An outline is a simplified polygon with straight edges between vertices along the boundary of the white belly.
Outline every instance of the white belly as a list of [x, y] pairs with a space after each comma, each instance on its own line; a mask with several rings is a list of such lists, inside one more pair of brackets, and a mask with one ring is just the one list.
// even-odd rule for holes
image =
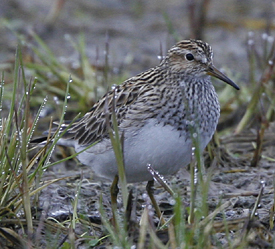
[[[180, 132], [170, 125], [163, 126], [162, 124], [157, 124], [152, 120], [145, 125], [139, 132], [135, 134], [129, 131], [125, 133], [124, 150], [124, 158], [127, 183], [152, 180], [152, 176], [147, 169], [147, 164], [151, 164], [152, 167], [162, 175], [168, 175], [176, 173], [180, 168], [189, 164], [191, 160], [192, 148], [192, 141], [184, 136], [180, 136]], [[115, 156], [109, 140], [105, 139], [99, 143], [82, 153], [78, 157], [80, 162], [91, 167], [97, 176], [113, 180], [114, 176], [118, 174]], [[205, 147], [211, 138], [203, 138], [203, 135], [201, 138], [201, 150]], [[75, 148], [77, 152], [81, 151], [84, 147], [76, 145]]]

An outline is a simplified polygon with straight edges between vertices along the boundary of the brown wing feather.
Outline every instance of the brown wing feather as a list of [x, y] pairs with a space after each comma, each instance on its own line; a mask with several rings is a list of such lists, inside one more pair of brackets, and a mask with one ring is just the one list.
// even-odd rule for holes
[[92, 109], [70, 127], [64, 137], [64, 138], [69, 137], [79, 141], [77, 143], [84, 145], [91, 144], [101, 140], [107, 136], [108, 138], [107, 119], [111, 128], [112, 128], [113, 124], [111, 116], [113, 112], [113, 101], [115, 101], [115, 112], [117, 116], [118, 126], [120, 125], [124, 118], [130, 105], [138, 98], [141, 88], [144, 87], [146, 82], [142, 81], [138, 84], [136, 82], [135, 76], [126, 81], [115, 89], [110, 91], [95, 104]]

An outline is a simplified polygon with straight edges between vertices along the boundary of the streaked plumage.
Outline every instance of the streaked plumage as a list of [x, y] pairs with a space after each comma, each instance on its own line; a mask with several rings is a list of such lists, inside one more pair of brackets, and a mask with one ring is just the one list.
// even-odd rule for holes
[[215, 76], [238, 89], [238, 86], [215, 68], [212, 63], [212, 49], [208, 44], [197, 40], [184, 40], [172, 47], [159, 65], [127, 80], [121, 85], [110, 91], [95, 104], [92, 109], [70, 127], [64, 137], [58, 141], [61, 145], [74, 146], [77, 153], [94, 142], [98, 143], [78, 156], [80, 162], [91, 167], [97, 176], [112, 180], [117, 173], [116, 161], [108, 134], [108, 128], [105, 122], [109, 121], [112, 128], [111, 114], [114, 106], [120, 132], [124, 134], [124, 157], [127, 182], [149, 181], [153, 178], [147, 170], [148, 163], [161, 174], [166, 175], [174, 174], [181, 168], [190, 163], [191, 158], [192, 140], [190, 136], [190, 128], [195, 127], [200, 138], [201, 149], [203, 150], [210, 140], [214, 133], [217, 125], [220, 113], [220, 108], [217, 95], [208, 74]]

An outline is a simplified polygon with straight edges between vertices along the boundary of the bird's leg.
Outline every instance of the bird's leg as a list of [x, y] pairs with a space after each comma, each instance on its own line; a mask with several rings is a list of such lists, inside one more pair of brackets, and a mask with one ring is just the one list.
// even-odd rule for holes
[[165, 221], [163, 217], [159, 207], [154, 197], [153, 192], [154, 180], [150, 180], [150, 182], [149, 180], [146, 186], [146, 189], [153, 206], [154, 207], [158, 217], [159, 218], [162, 225], [166, 224], [165, 223]]
[[[113, 223], [114, 227], [117, 227], [116, 219], [117, 215], [117, 197], [119, 192], [118, 183], [119, 177], [116, 175], [114, 179], [110, 188], [111, 196], [111, 202], [113, 217]], [[125, 211], [125, 216], [127, 223], [125, 224], [129, 225], [131, 216], [133, 201], [133, 196], [132, 189], [129, 193], [127, 205], [127, 207]]]
[[110, 189], [111, 195], [111, 201], [112, 209], [113, 211], [117, 209], [117, 197], [119, 192], [118, 183], [118, 179], [119, 181], [118, 175], [116, 175], [113, 181]]
[[125, 211], [125, 215], [126, 223], [127, 228], [125, 229], [129, 230], [129, 227], [134, 223], [132, 222], [131, 221], [131, 217], [133, 209], [133, 204], [134, 206], [133, 199], [133, 190], [132, 188], [129, 192], [128, 200], [127, 203], [127, 207]]
[[113, 223], [114, 228], [117, 228], [117, 218], [116, 220], [117, 214], [117, 198], [119, 191], [118, 185], [118, 181], [119, 179], [117, 174], [114, 178], [114, 179], [110, 188], [111, 198], [111, 207], [113, 216], [112, 221], [112, 225]]

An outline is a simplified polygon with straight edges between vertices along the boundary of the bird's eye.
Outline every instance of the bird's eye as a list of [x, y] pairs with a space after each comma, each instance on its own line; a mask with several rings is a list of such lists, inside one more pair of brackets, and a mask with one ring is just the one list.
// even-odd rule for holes
[[187, 53], [189, 54], [186, 54], [186, 59], [190, 61], [194, 59], [194, 57], [191, 53]]

